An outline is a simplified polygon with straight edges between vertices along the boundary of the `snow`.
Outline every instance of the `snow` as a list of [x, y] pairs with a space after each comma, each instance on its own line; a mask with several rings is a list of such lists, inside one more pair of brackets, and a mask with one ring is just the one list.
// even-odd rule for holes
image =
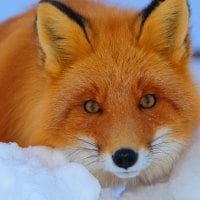
[[6, 144], [0, 143], [0, 199], [7, 200], [77, 200], [99, 200], [100, 186], [97, 180], [81, 165], [74, 163], [68, 163], [65, 157], [66, 157], [62, 151], [52, 149], [45, 147], [32, 147], [23, 149], [14, 144]]

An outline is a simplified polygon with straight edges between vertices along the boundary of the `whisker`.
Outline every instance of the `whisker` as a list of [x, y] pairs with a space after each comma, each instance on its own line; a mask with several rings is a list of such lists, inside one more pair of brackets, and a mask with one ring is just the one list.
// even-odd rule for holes
[[71, 161], [81, 163], [87, 167], [88, 167], [92, 165], [93, 166], [94, 164], [94, 168], [96, 168], [95, 163], [99, 165], [96, 166], [99, 166], [100, 162], [101, 162], [99, 154], [99, 149], [98, 145], [94, 142], [81, 137], [76, 137], [76, 140], [79, 141], [75, 146], [67, 150], [66, 151], [66, 157]]
[[96, 148], [97, 148], [97, 145], [93, 142], [87, 140], [83, 138], [77, 137], [77, 141], [78, 140], [86, 144], [88, 144]]
[[66, 156], [67, 158], [71, 158], [74, 157], [80, 153], [81, 153], [81, 150], [79, 149], [77, 149], [73, 151], [68, 154], [67, 152]]
[[170, 156], [171, 155], [170, 152], [164, 151], [153, 151], [152, 153], [153, 155], [160, 154], [165, 154]]
[[77, 146], [78, 149], [86, 151], [91, 151], [98, 152], [98, 149], [96, 148], [90, 148], [82, 147], [78, 148]]
[[177, 141], [171, 141], [167, 142], [169, 141], [165, 141], [158, 144], [154, 145], [152, 145], [152, 147], [151, 152], [153, 153], [158, 152], [162, 153], [167, 152], [172, 153], [172, 150], [175, 151], [177, 150], [177, 147], [172, 146], [171, 144], [177, 144], [181, 146], [185, 146], [185, 144]]
[[92, 155], [88, 156], [81, 159], [84, 160], [92, 158], [98, 158], [98, 156], [96, 155]]
[[89, 166], [93, 164], [98, 162], [100, 160], [96, 159], [88, 163], [85, 163], [86, 166]]
[[157, 144], [153, 144], [152, 147], [160, 146], [164, 144], [167, 144], [165, 145], [174, 143], [184, 146], [186, 146], [186, 144], [179, 141], [174, 140], [170, 140], [168, 141], [164, 141]]
[[162, 138], [167, 136], [171, 134], [170, 132], [165, 134], [164, 134], [154, 139], [153, 139], [151, 143], [153, 143]]
[[[174, 139], [167, 138], [165, 141], [160, 141], [159, 143], [155, 144], [154, 145], [152, 141], [152, 143], [150, 152], [152, 156], [152, 160], [154, 160], [153, 165], [158, 167], [158, 166], [162, 168], [162, 167], [166, 165], [170, 165], [176, 160], [180, 147], [183, 147], [187, 145], [183, 142], [174, 140]], [[165, 135], [158, 137], [157, 140], [163, 138], [164, 137], [170, 134], [165, 134]], [[156, 140], [154, 140], [154, 144], [155, 142]]]
[[78, 148], [74, 148], [72, 152], [66, 156], [69, 158], [71, 157], [75, 157], [75, 156], [84, 152], [90, 152], [94, 154], [91, 156], [97, 156], [98, 154], [98, 150], [97, 149], [93, 149], [81, 147], [80, 148], [76, 147]]

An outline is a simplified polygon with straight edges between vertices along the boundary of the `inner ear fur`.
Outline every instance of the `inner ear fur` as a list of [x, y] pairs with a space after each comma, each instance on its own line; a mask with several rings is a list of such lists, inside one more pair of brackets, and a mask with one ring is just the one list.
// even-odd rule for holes
[[44, 0], [39, 3], [37, 10], [37, 16], [36, 25], [40, 47], [41, 47], [45, 68], [48, 73], [55, 76], [61, 71], [63, 67], [67, 67], [78, 59], [79, 59], [86, 55], [91, 48], [87, 31], [88, 27], [87, 20], [79, 14], [70, 8], [60, 2], [48, 0]]
[[144, 46], [148, 50], [157, 52], [162, 55], [173, 59], [178, 62], [182, 59], [186, 59], [190, 56], [191, 52], [190, 44], [189, 25], [189, 17], [190, 15], [188, 2], [185, 0], [153, 0], [151, 4], [147, 8], [143, 10], [140, 16], [141, 23], [141, 27], [140, 31], [139, 40], [138, 42], [140, 46]]

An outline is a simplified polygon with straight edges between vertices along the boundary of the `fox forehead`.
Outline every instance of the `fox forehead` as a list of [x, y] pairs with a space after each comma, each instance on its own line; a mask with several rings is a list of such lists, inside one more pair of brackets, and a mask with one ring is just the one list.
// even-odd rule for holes
[[[125, 92], [128, 95], [131, 90], [133, 94], [134, 91], [141, 90], [142, 93], [151, 92], [147, 90], [162, 90], [169, 89], [173, 90], [174, 88], [170, 86], [178, 87], [181, 81], [181, 76], [178, 75], [173, 68], [172, 64], [162, 59], [157, 55], [149, 54], [135, 47], [130, 45], [129, 51], [122, 51], [114, 56], [109, 50], [99, 51], [93, 53], [86, 58], [76, 62], [67, 70], [63, 72], [63, 84], [70, 88], [76, 88], [82, 90], [87, 90], [92, 92], [98, 94], [98, 92], [104, 92], [108, 93], [113, 91], [113, 95], [118, 92], [122, 97]], [[166, 83], [171, 87], [167, 88]]]

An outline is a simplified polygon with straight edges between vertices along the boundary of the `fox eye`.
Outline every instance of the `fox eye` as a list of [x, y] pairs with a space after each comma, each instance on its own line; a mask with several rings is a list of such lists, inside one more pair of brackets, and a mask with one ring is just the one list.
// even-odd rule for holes
[[92, 100], [89, 100], [85, 102], [84, 105], [84, 109], [87, 113], [91, 113], [95, 114], [100, 112], [101, 110], [101, 108], [97, 102]]
[[141, 98], [139, 106], [144, 109], [150, 109], [154, 107], [156, 103], [157, 100], [155, 96], [156, 95], [148, 94], [146, 95]]

